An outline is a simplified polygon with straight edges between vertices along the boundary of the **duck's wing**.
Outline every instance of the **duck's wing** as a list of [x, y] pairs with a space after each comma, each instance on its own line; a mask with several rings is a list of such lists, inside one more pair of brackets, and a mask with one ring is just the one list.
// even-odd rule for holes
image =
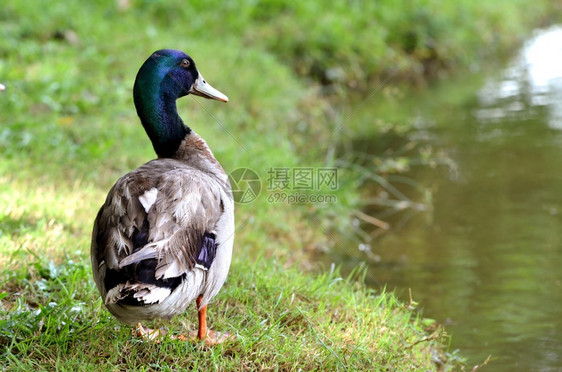
[[217, 233], [224, 235], [220, 221], [225, 211], [225, 204], [232, 204], [229, 184], [205, 173], [174, 161], [161, 159], [149, 163], [122, 177], [111, 190], [96, 219], [92, 244], [92, 258], [94, 269], [104, 270], [103, 274], [94, 275], [98, 287], [103, 286], [102, 292], [104, 296], [114, 288], [119, 288], [120, 295], [113, 292], [117, 300], [128, 293], [143, 291], [142, 284], [169, 290], [178, 284], [179, 278], [196, 267], [208, 271], [219, 248], [216, 239]]

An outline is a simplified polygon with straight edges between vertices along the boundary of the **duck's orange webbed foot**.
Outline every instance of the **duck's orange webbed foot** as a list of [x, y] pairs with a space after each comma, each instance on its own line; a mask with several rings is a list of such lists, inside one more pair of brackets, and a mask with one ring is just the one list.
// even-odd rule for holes
[[208, 330], [206, 335], [203, 337], [199, 337], [199, 331], [191, 331], [189, 334], [189, 340], [195, 342], [203, 341], [206, 346], [213, 346], [224, 342], [231, 341], [236, 339], [236, 335], [229, 332], [220, 332], [212, 330]]
[[153, 341], [158, 343], [164, 338], [168, 331], [161, 329], [152, 329], [144, 326], [139, 322], [133, 330], [133, 334], [138, 337], [144, 340]]

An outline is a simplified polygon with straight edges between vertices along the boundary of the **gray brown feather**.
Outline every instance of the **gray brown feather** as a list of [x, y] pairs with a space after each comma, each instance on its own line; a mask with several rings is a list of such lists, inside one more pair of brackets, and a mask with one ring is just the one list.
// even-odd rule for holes
[[[150, 162], [121, 178], [111, 190], [97, 220], [99, 234], [98, 241], [98, 261], [105, 260], [109, 268], [117, 270], [140, 261], [152, 258], [158, 259], [155, 274], [157, 279], [178, 276], [194, 267], [201, 249], [204, 235], [214, 230], [222, 212], [221, 194], [220, 189], [228, 190], [228, 185], [209, 175], [174, 159], [158, 159]], [[132, 239], [135, 230], [140, 230], [146, 218], [149, 227], [147, 244], [139, 249], [135, 249]], [[139, 198], [154, 187], [157, 191], [156, 199], [147, 212]]]

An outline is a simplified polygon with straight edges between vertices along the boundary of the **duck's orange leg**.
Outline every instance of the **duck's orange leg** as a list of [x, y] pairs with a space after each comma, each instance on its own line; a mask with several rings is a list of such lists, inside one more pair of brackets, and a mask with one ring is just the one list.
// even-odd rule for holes
[[207, 305], [201, 308], [200, 303], [201, 305], [202, 297], [201, 295], [197, 298], [196, 303], [198, 311], [198, 317], [199, 325], [197, 339], [201, 340], [205, 339], [207, 335], [206, 314], [207, 310]]
[[207, 305], [201, 307], [202, 296], [199, 296], [196, 301], [198, 312], [198, 318], [199, 324], [197, 333], [193, 332], [190, 332], [190, 340], [203, 340], [206, 345], [210, 346], [218, 344], [227, 341], [232, 340], [237, 337], [228, 332], [219, 332], [207, 329], [206, 319]]

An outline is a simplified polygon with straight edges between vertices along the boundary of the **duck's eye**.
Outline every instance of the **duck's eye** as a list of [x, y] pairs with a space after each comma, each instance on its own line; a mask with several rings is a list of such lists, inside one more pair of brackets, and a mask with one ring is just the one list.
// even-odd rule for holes
[[190, 61], [187, 59], [183, 59], [180, 64], [180, 66], [186, 68], [190, 66]]

